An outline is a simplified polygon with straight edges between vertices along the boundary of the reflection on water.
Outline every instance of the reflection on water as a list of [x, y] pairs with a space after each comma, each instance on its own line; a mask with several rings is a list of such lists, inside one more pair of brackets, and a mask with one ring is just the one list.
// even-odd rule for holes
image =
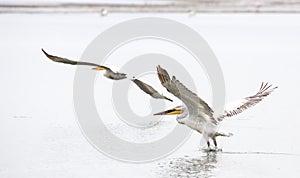
[[199, 153], [199, 157], [191, 156], [186, 156], [182, 158], [177, 158], [169, 159], [169, 160], [165, 162], [159, 163], [159, 166], [158, 171], [159, 169], [158, 175], [162, 177], [179, 177], [183, 178], [188, 177], [202, 177], [200, 178], [212, 177], [217, 164], [217, 152], [208, 152], [203, 154]]

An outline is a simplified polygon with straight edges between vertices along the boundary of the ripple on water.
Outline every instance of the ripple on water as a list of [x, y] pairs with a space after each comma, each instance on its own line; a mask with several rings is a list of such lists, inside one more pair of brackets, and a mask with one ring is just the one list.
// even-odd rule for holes
[[204, 153], [202, 154], [198, 152], [200, 154], [197, 156], [191, 156], [185, 155], [184, 157], [178, 158], [172, 158], [158, 164], [157, 174], [161, 177], [178, 177], [182, 178], [189, 177], [201, 177], [206, 178], [211, 177], [214, 175], [214, 171], [216, 167], [217, 161], [217, 152], [210, 152]]

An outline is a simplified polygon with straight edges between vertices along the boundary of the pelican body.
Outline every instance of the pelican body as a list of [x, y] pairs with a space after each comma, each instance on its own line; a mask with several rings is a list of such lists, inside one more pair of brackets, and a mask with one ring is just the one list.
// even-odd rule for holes
[[211, 138], [215, 146], [216, 148], [217, 146], [216, 136], [224, 136], [228, 137], [232, 135], [233, 134], [230, 134], [220, 133], [216, 131], [217, 129], [218, 122], [214, 119], [209, 117], [205, 115], [201, 116], [190, 115], [188, 110], [186, 106], [185, 105], [181, 105], [169, 110], [161, 112], [154, 114], [155, 115], [177, 115], [176, 119], [179, 124], [183, 124], [196, 131], [203, 135], [204, 138], [209, 148], [210, 148], [210, 145], [209, 138]]
[[101, 67], [92, 68], [95, 70], [105, 70], [105, 73], [103, 75], [108, 78], [110, 79], [117, 80], [121, 80], [127, 78], [126, 74], [125, 73], [113, 72], [110, 68], [103, 66], [99, 66]]

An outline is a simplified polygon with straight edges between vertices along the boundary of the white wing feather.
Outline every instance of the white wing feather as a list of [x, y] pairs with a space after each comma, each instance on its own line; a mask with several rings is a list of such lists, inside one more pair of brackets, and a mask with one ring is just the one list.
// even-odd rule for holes
[[224, 112], [221, 116], [217, 117], [217, 120], [220, 121], [227, 117], [231, 117], [236, 115], [255, 105], [261, 101], [267, 96], [273, 92], [277, 87], [272, 87], [272, 85], [267, 83], [262, 82], [260, 89], [255, 95], [247, 97], [243, 99], [236, 101], [225, 106]]

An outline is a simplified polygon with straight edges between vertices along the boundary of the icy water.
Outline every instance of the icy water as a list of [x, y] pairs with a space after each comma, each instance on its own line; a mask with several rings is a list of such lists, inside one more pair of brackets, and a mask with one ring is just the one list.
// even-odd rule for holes
[[[97, 14], [40, 15], [32, 14], [0, 14], [0, 49], [0, 79], [1, 83], [0, 104], [0, 177], [42, 177], [46, 178], [65, 177], [131, 177], [273, 177], [299, 177], [300, 147], [299, 111], [300, 85], [299, 71], [300, 43], [300, 15], [261, 15], [245, 14], [241, 15], [227, 14], [194, 15], [184, 14], [139, 14], [133, 15], [113, 14], [103, 17]], [[195, 133], [176, 151], [167, 157], [153, 162], [138, 164], [122, 162], [107, 157], [92, 147], [82, 134], [77, 122], [73, 106], [73, 84], [75, 67], [52, 63], [43, 56], [40, 49], [43, 48], [53, 54], [75, 59], [80, 57], [86, 47], [99, 33], [120, 22], [139, 17], [150, 17], [158, 16], [175, 20], [185, 24], [199, 32], [209, 44], [218, 58], [222, 68], [226, 84], [226, 99], [230, 101], [255, 93], [259, 87], [261, 81], [268, 81], [280, 87], [271, 96], [253, 108], [234, 118], [224, 121], [220, 129], [233, 133], [233, 138], [219, 138], [219, 144], [223, 151], [209, 153], [202, 151], [201, 135]], [[113, 113], [112, 106], [108, 104], [103, 115], [107, 127], [116, 135], [125, 140], [140, 142], [147, 142], [161, 138], [177, 125], [173, 117], [164, 118], [159, 124], [147, 129], [139, 129], [131, 128], [117, 119]], [[131, 107], [139, 114], [143, 115], [153, 112], [149, 107], [149, 98], [133, 88], [129, 95]], [[148, 41], [144, 46], [126, 46], [114, 55], [109, 63], [119, 68], [117, 58], [132, 56], [139, 51], [146, 52], [145, 48], [153, 42]], [[96, 91], [102, 90], [95, 94], [97, 106], [102, 106], [101, 101], [107, 101], [101, 92], [109, 91], [113, 82], [99, 75], [95, 84]], [[210, 88], [205, 81], [200, 80], [201, 76], [192, 65], [183, 61], [184, 65], [189, 66], [198, 81], [197, 92], [211, 104]], [[174, 106], [181, 103], [176, 101], [168, 106]], [[164, 91], [156, 82], [155, 87]], [[152, 50], [159, 50], [160, 44]], [[154, 78], [153, 83], [158, 81]]]

